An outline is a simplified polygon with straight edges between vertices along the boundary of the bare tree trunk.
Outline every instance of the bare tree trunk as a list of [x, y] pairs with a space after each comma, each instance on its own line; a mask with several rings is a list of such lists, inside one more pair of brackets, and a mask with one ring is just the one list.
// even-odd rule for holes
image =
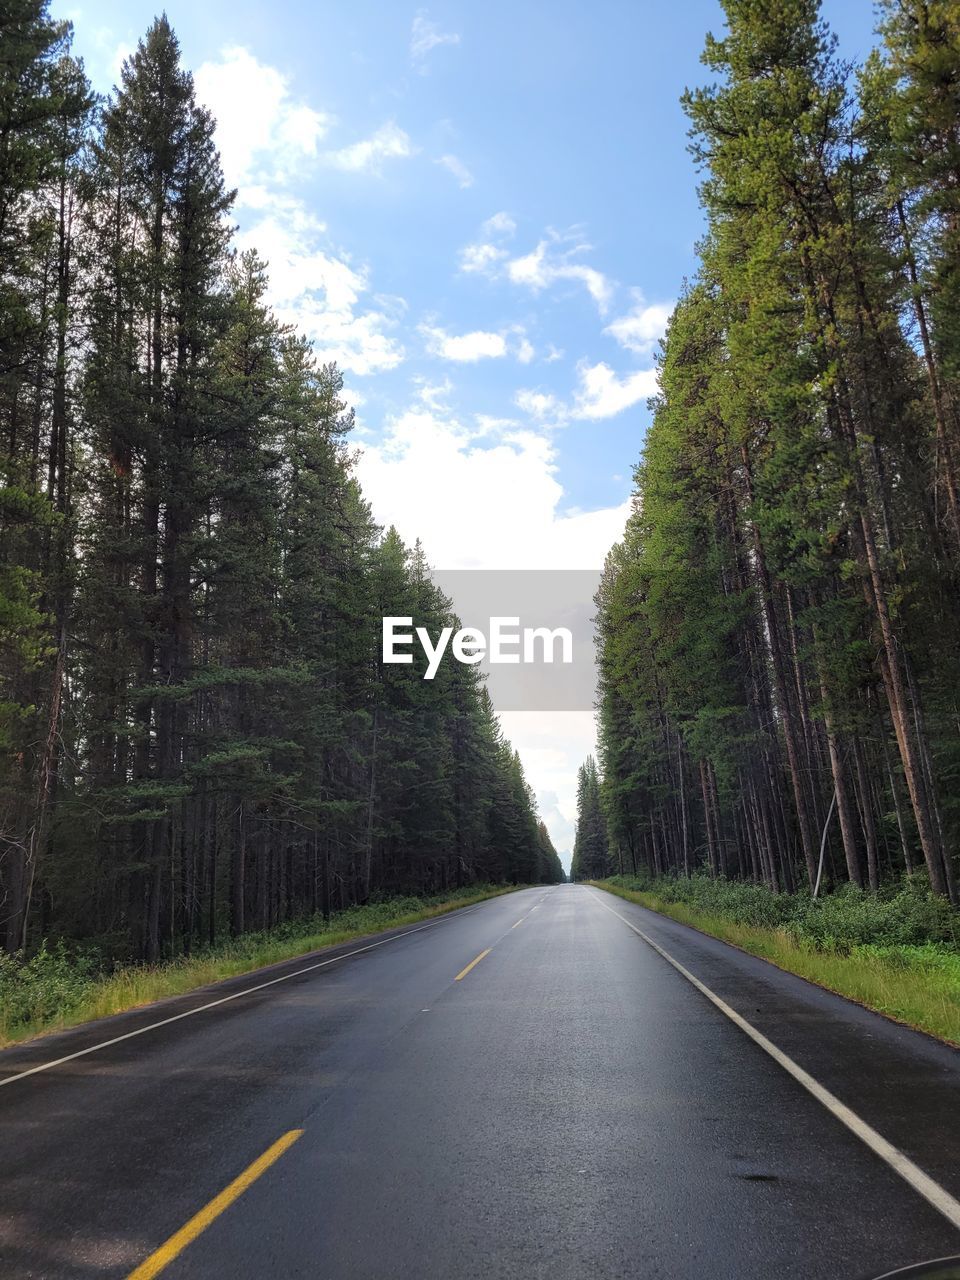
[[372, 729], [371, 753], [367, 805], [366, 836], [362, 876], [362, 893], [364, 903], [369, 899], [371, 887], [374, 834], [374, 821], [376, 794], [377, 768], [377, 744], [379, 708], [375, 708]]
[[847, 790], [843, 761], [834, 729], [829, 697], [819, 651], [819, 637], [817, 637], [818, 658], [817, 662], [831, 770], [834, 783], [834, 791], [848, 876], [851, 882], [859, 887], [863, 888], [863, 875], [861, 861], [857, 845], [854, 822]]
[[715, 843], [714, 829], [711, 814], [711, 798], [709, 785], [707, 777], [705, 760], [701, 758], [699, 762], [699, 772], [704, 815], [704, 823], [707, 840], [708, 854], [710, 871], [712, 876], [717, 876], [717, 853]]
[[878, 839], [874, 819], [870, 781], [867, 773], [862, 746], [858, 738], [854, 737], [851, 746], [854, 758], [856, 784], [859, 795], [859, 805], [867, 855], [868, 881], [870, 889], [875, 892], [879, 889], [880, 885]]
[[[767, 634], [767, 638], [774, 678], [774, 690], [782, 723], [789, 770], [793, 787], [801, 845], [811, 886], [816, 876], [817, 858], [802, 769], [798, 735], [791, 703], [780, 636], [779, 622], [775, 615], [770, 578], [759, 528], [751, 520], [751, 527], [755, 552], [759, 593]], [[753, 500], [752, 474], [748, 450], [743, 445], [741, 454], [749, 502]]]
[[919, 282], [916, 261], [902, 201], [898, 200], [896, 205], [904, 246], [912, 298], [924, 355], [924, 361], [933, 404], [938, 452], [942, 463], [948, 507], [956, 549], [960, 548], [960, 495], [958, 491], [957, 466], [953, 451], [953, 444], [947, 426], [943, 392], [935, 359]]
[[246, 833], [244, 818], [244, 803], [241, 798], [237, 813], [237, 828], [233, 842], [231, 862], [231, 931], [236, 936], [244, 933], [245, 923], [245, 891]]
[[679, 803], [681, 819], [682, 847], [682, 854], [684, 873], [685, 877], [690, 875], [687, 805], [684, 784], [684, 765], [680, 735], [678, 730], [677, 735], [677, 766], [679, 781]]
[[810, 276], [808, 285], [822, 314], [821, 335], [840, 372], [832, 400], [839, 437], [845, 446], [851, 474], [851, 499], [856, 515], [852, 528], [860, 558], [867, 571], [863, 581], [864, 596], [870, 612], [878, 623], [883, 647], [880, 659], [881, 673], [920, 840], [932, 887], [956, 902], [956, 893], [949, 890], [939, 836], [935, 797], [925, 787], [921, 762], [911, 729], [899, 641], [892, 623], [859, 451], [860, 441], [852, 406], [844, 351], [840, 348], [831, 282], [824, 279], [814, 280], [809, 265], [804, 263]]

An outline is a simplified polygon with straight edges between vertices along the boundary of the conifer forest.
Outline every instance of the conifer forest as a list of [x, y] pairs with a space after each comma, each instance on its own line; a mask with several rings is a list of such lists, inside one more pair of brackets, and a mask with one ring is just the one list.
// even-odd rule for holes
[[208, 0], [157, 14], [149, 0], [0, 0], [0, 1280], [489, 1280], [960, 1280], [960, 0], [275, 0]]
[[683, 97], [706, 222], [697, 276], [687, 283], [662, 344], [654, 416], [635, 474], [634, 507], [623, 539], [610, 553], [597, 599], [600, 676], [600, 780], [591, 761], [580, 774], [582, 836], [574, 874], [705, 872], [789, 891], [853, 884], [869, 891], [905, 875], [925, 877], [932, 891], [956, 904], [960, 806], [960, 8], [946, 0], [884, 0], [877, 48], [858, 66], [846, 61], [811, 0], [769, 5], [729, 0], [724, 38], [708, 38], [704, 55], [710, 83]]
[[555, 881], [563, 874], [524, 777], [473, 667], [448, 667], [428, 684], [417, 667], [382, 667], [377, 658], [382, 615], [409, 615], [432, 630], [445, 623], [452, 605], [434, 587], [422, 552], [378, 525], [354, 478], [349, 435], [353, 419], [336, 366], [318, 363], [306, 341], [274, 318], [264, 301], [267, 268], [256, 254], [232, 248], [231, 205], [213, 138], [215, 120], [199, 104], [168, 19], [158, 17], [127, 61], [115, 93], [99, 100], [71, 52], [71, 26], [52, 19], [46, 0], [14, 0], [3, 7], [0, 124], [0, 936], [8, 952], [30, 951], [43, 937], [85, 940], [113, 959], [156, 960], [235, 934], [396, 894], [435, 894], [468, 884]]

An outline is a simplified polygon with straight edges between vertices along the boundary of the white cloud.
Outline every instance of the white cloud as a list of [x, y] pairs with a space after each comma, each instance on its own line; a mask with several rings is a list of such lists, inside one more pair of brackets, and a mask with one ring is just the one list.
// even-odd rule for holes
[[[506, 426], [491, 445], [478, 443], [490, 434], [490, 421], [468, 426], [444, 402], [451, 388], [447, 385], [420, 393], [415, 403], [390, 421], [381, 443], [362, 446], [358, 467], [358, 477], [380, 523], [395, 524], [407, 542], [421, 537], [429, 559], [439, 568], [600, 568], [612, 543], [620, 538], [629, 508], [629, 502], [591, 512], [572, 512], [563, 508], [563, 488], [556, 476], [555, 453], [550, 439], [543, 433]], [[490, 501], [496, 495], [496, 518], [491, 518]]]
[[418, 405], [432, 411], [447, 412], [447, 399], [454, 388], [452, 382], [446, 377], [442, 383], [433, 383], [423, 376], [416, 376], [413, 380], [416, 391], [416, 401]]
[[392, 121], [383, 125], [370, 137], [340, 149], [326, 153], [324, 159], [335, 167], [352, 172], [378, 172], [382, 161], [388, 159], [407, 158], [415, 153], [409, 136]]
[[319, 145], [336, 122], [333, 116], [292, 98], [288, 78], [275, 68], [260, 62], [242, 46], [224, 49], [218, 60], [204, 63], [194, 75], [198, 99], [211, 109], [217, 121], [216, 138], [227, 183], [239, 188], [239, 203], [246, 203], [247, 186], [285, 184], [300, 173], [305, 160], [320, 161], [349, 172], [377, 171], [384, 160], [409, 157], [416, 152], [408, 135], [392, 121], [386, 122], [369, 137], [337, 149], [321, 151]]
[[497, 359], [512, 354], [521, 363], [528, 363], [535, 353], [521, 326], [514, 326], [498, 331], [476, 330], [460, 335], [452, 335], [442, 328], [431, 324], [422, 324], [420, 329], [426, 340], [428, 353], [438, 358], [463, 363], [473, 363], [483, 359]]
[[513, 395], [514, 404], [524, 413], [538, 422], [557, 427], [565, 426], [572, 420], [598, 420], [614, 416], [656, 394], [658, 388], [656, 369], [639, 370], [621, 377], [603, 362], [592, 365], [582, 360], [578, 366], [578, 384], [570, 402], [566, 402], [550, 392], [529, 388], [521, 388]]
[[336, 360], [341, 369], [363, 375], [396, 367], [403, 360], [403, 349], [390, 331], [395, 327], [400, 304], [385, 305], [381, 298], [378, 307], [364, 310], [360, 301], [369, 291], [368, 269], [354, 267], [347, 259], [334, 253], [325, 241], [323, 224], [313, 219], [298, 203], [291, 209], [272, 210], [237, 236], [240, 249], [255, 247], [270, 265], [269, 301], [282, 321], [293, 324], [313, 342], [319, 359], [326, 361]]
[[241, 187], [256, 180], [262, 183], [266, 173], [274, 180], [288, 177], [305, 158], [316, 157], [318, 144], [333, 123], [332, 117], [292, 99], [287, 78], [275, 68], [261, 63], [243, 47], [229, 47], [222, 52], [218, 61], [207, 61], [196, 71], [194, 78], [198, 99], [211, 110], [217, 121], [216, 140], [228, 185]]
[[506, 274], [513, 283], [525, 285], [537, 293], [559, 281], [570, 280], [583, 284], [601, 312], [606, 311], [613, 294], [613, 285], [599, 270], [582, 263], [570, 261], [571, 256], [585, 251], [589, 246], [580, 246], [558, 253], [554, 252], [555, 238], [551, 237], [540, 241], [532, 253], [510, 260], [506, 266]]
[[640, 290], [633, 290], [634, 305], [629, 312], [613, 321], [604, 331], [615, 339], [620, 345], [633, 352], [642, 355], [649, 355], [665, 332], [673, 307], [672, 303], [647, 305]]
[[488, 243], [475, 243], [466, 246], [461, 251], [460, 260], [461, 270], [467, 272], [488, 273], [494, 264], [508, 256], [507, 250]]
[[583, 285], [602, 314], [606, 314], [616, 286], [601, 271], [577, 259], [592, 248], [589, 244], [581, 241], [575, 230], [564, 234], [549, 230], [532, 251], [512, 258], [502, 242], [515, 233], [516, 224], [508, 214], [502, 212], [494, 215], [482, 225], [480, 238], [462, 249], [460, 255], [461, 271], [485, 274], [493, 278], [504, 276], [513, 283], [526, 287], [538, 294], [558, 282], [571, 281]]
[[237, 186], [243, 228], [236, 239], [240, 249], [256, 248], [269, 265], [269, 301], [282, 321], [293, 324], [313, 342], [319, 359], [336, 361], [344, 371], [362, 375], [395, 368], [405, 355], [393, 332], [403, 302], [375, 297], [369, 306], [370, 281], [368, 268], [357, 265], [330, 243], [324, 226], [292, 188], [306, 161], [324, 161], [352, 171], [375, 167], [385, 157], [412, 153], [408, 136], [390, 122], [365, 141], [328, 153], [318, 149], [334, 119], [293, 98], [287, 77], [237, 46], [201, 66], [195, 77], [198, 99], [210, 108], [217, 120], [216, 140], [228, 184]]
[[515, 233], [516, 224], [512, 217], [503, 210], [489, 217], [482, 225], [479, 240], [464, 247], [460, 254], [460, 266], [462, 271], [494, 275], [496, 264], [509, 256], [507, 249], [493, 241], [507, 239]]
[[513, 218], [503, 210], [493, 215], [482, 224], [481, 234], [487, 237], [501, 236], [506, 237], [512, 236], [516, 230], [516, 224]]
[[502, 434], [520, 428], [521, 424], [515, 419], [479, 413], [474, 415], [479, 435], [484, 436], [496, 433]]
[[422, 329], [427, 339], [427, 347], [430, 354], [443, 359], [460, 362], [475, 362], [487, 358], [501, 358], [507, 354], [506, 338], [500, 333], [479, 330], [460, 335], [449, 335], [443, 329], [426, 327]]
[[466, 189], [472, 186], [474, 181], [473, 175], [464, 163], [456, 156], [452, 154], [445, 154], [434, 162], [448, 170], [457, 181], [461, 189]]
[[550, 417], [565, 416], [562, 404], [554, 395], [529, 389], [519, 389], [514, 396], [514, 402], [521, 411], [541, 420]]
[[620, 378], [604, 361], [592, 366], [583, 362], [579, 367], [580, 385], [576, 393], [571, 413], [574, 418], [595, 420], [614, 416], [635, 404], [657, 394], [657, 373], [655, 369], [640, 370]]
[[420, 9], [415, 15], [411, 29], [410, 50], [411, 60], [422, 74], [426, 74], [426, 57], [436, 47], [446, 45], [459, 45], [461, 37], [458, 33], [442, 32], [437, 25], [428, 18], [426, 9]]

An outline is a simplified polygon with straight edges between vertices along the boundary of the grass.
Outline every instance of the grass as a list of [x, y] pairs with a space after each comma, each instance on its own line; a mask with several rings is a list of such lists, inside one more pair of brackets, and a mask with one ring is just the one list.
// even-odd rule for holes
[[[953, 939], [954, 923], [938, 901], [932, 905], [947, 935], [926, 940], [890, 941], [886, 907], [895, 895], [877, 903], [877, 941], [868, 940], [865, 922], [871, 910], [868, 895], [843, 895], [855, 909], [846, 913], [854, 918], [848, 936], [837, 926], [844, 916], [842, 899], [839, 908], [827, 898], [823, 912], [801, 895], [773, 895], [764, 889], [758, 892], [782, 901], [779, 923], [759, 923], [736, 917], [737, 910], [701, 904], [700, 877], [644, 885], [622, 876], [592, 884], [711, 935], [882, 1014], [960, 1047], [960, 953]], [[833, 932], [824, 932], [819, 926], [828, 917]], [[915, 899], [922, 891], [910, 889]], [[715, 895], [722, 901], [723, 888]]]
[[520, 887], [473, 886], [457, 895], [426, 899], [410, 897], [393, 899], [336, 913], [326, 922], [320, 917], [288, 924], [273, 931], [244, 935], [195, 954], [152, 966], [123, 965], [106, 974], [92, 958], [70, 953], [64, 945], [44, 946], [27, 961], [0, 954], [0, 1047], [158, 1001], [285, 960], [296, 958], [349, 940], [435, 917], [515, 890]]

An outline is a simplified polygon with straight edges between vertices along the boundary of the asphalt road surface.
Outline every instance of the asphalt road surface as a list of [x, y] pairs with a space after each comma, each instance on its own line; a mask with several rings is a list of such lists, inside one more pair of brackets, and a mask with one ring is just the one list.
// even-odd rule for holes
[[307, 1278], [318, 1280], [566, 1278], [847, 1280], [960, 1250], [960, 1053], [878, 1017], [696, 932], [587, 886], [524, 890], [367, 943], [356, 942], [0, 1054], [0, 1277]]

